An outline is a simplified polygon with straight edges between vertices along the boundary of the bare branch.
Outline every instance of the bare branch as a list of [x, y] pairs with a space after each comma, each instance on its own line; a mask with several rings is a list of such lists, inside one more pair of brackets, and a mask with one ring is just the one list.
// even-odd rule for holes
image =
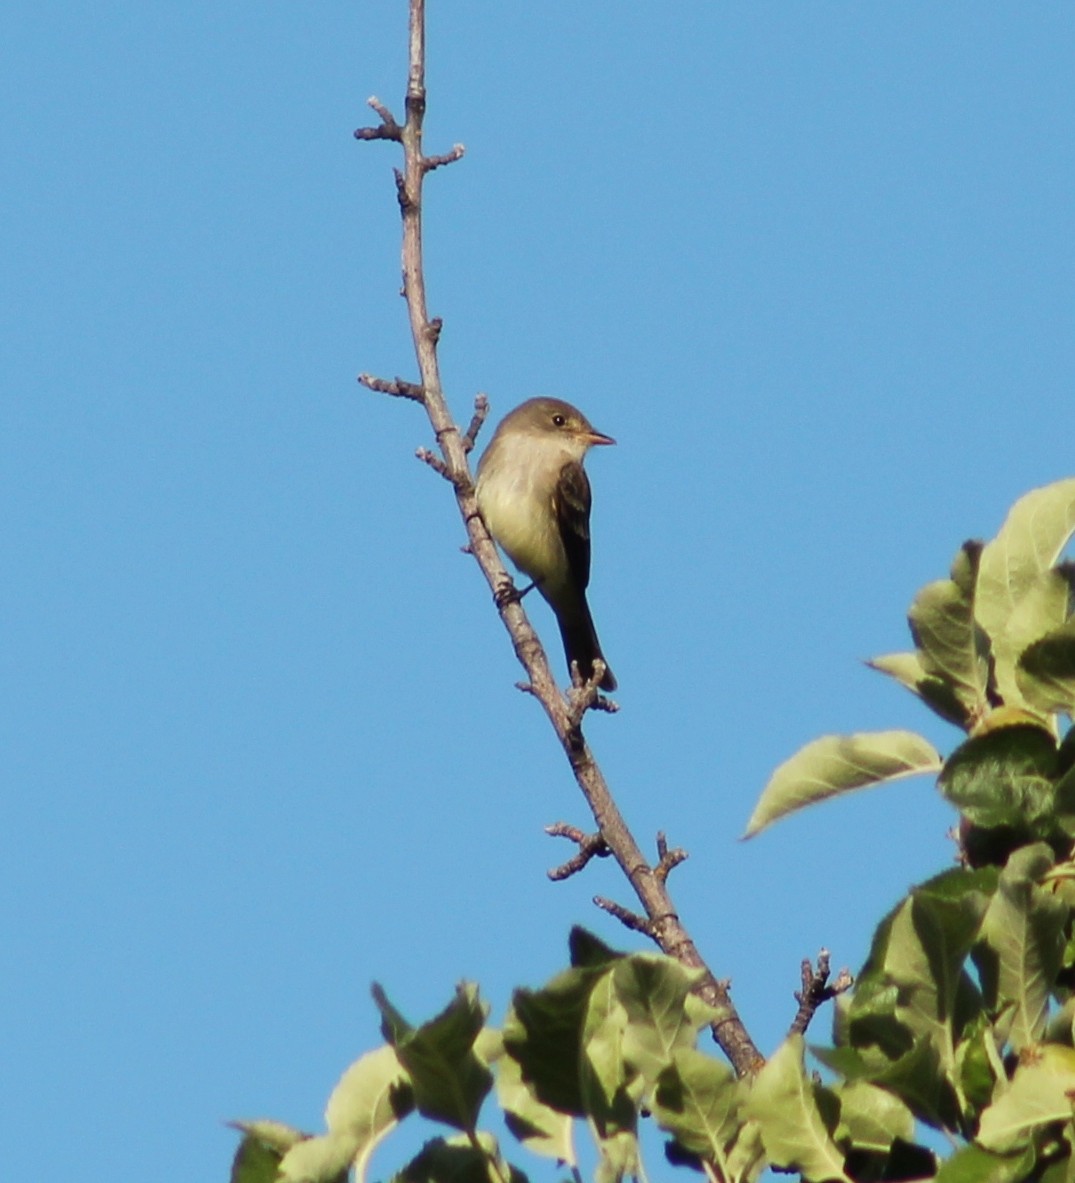
[[501, 594], [513, 585], [477, 509], [468, 458], [485, 412], [480, 403], [465, 435], [458, 430], [448, 408], [441, 381], [437, 351], [441, 323], [429, 317], [424, 274], [421, 213], [423, 180], [436, 168], [462, 157], [461, 145], [442, 156], [424, 156], [421, 146], [426, 105], [425, 72], [425, 0], [410, 0], [409, 59], [405, 122], [399, 126], [380, 102], [372, 106], [381, 118], [381, 128], [365, 130], [358, 138], [397, 139], [403, 150], [403, 168], [396, 171], [396, 186], [403, 227], [403, 287], [421, 384], [384, 383], [386, 393], [422, 401], [441, 450], [442, 475], [450, 479], [467, 535], [467, 546], [484, 575], [528, 680], [519, 687], [541, 702], [597, 824], [597, 832], [631, 884], [646, 915], [636, 914], [609, 901], [596, 901], [608, 912], [654, 941], [661, 950], [684, 964], [705, 971], [696, 992], [721, 1015], [712, 1025], [713, 1034], [740, 1077], [754, 1073], [764, 1062], [733, 1006], [726, 983], [712, 975], [680, 920], [664, 882], [680, 852], [663, 853], [657, 867], [651, 866], [635, 842], [582, 733], [581, 721], [587, 709], [612, 711], [616, 706], [585, 685], [574, 684], [566, 697], [559, 689], [543, 647], [522, 606], [520, 594]]
[[817, 954], [816, 971], [809, 958], [801, 962], [801, 991], [796, 991], [794, 996], [799, 1004], [798, 1010], [789, 1029], [789, 1034], [804, 1034], [817, 1010], [821, 1005], [850, 988], [854, 979], [846, 968], [841, 970], [835, 982], [829, 986], [830, 966], [830, 953], [824, 948]]

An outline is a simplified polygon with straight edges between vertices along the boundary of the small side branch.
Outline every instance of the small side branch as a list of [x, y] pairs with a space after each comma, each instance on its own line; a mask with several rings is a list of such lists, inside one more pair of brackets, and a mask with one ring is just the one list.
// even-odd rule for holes
[[817, 1010], [821, 1005], [850, 988], [854, 979], [847, 969], [842, 969], [833, 983], [829, 985], [830, 967], [830, 955], [828, 950], [822, 949], [819, 953], [815, 967], [808, 958], [801, 962], [801, 977], [802, 989], [794, 995], [800, 1006], [789, 1029], [789, 1034], [804, 1034]]
[[391, 380], [381, 379], [367, 373], [360, 373], [357, 379], [359, 383], [372, 391], [421, 402], [425, 402], [425, 392], [423, 386], [408, 382], [398, 377]]
[[578, 732], [585, 713], [591, 709], [614, 713], [620, 710], [617, 703], [599, 694], [600, 683], [606, 672], [605, 662], [596, 658], [590, 679], [582, 680], [576, 663], [572, 662], [572, 685], [567, 694], [567, 724], [570, 731]]
[[375, 111], [381, 120], [380, 126], [372, 127], [362, 127], [355, 130], [354, 135], [356, 139], [367, 141], [378, 140], [387, 140], [397, 142], [402, 142], [402, 129], [386, 106], [385, 107], [376, 96], [371, 96], [366, 103]]
[[546, 827], [546, 833], [555, 837], [564, 837], [576, 843], [578, 851], [572, 858], [547, 872], [549, 878], [554, 881], [562, 881], [581, 871], [595, 857], [607, 857], [612, 853], [600, 832], [587, 834], [578, 828], [562, 822], [558, 822]]
[[449, 152], [430, 156], [423, 156], [421, 164], [424, 172], [430, 172], [437, 168], [453, 163], [461, 159], [465, 153], [465, 146], [460, 143], [456, 143]]
[[463, 437], [463, 443], [464, 451], [469, 454], [475, 447], [478, 435], [488, 415], [489, 405], [487, 396], [483, 393], [479, 393], [474, 400], [474, 413]]
[[647, 918], [624, 907], [616, 902], [600, 896], [595, 896], [593, 900], [594, 904], [614, 917], [630, 930], [636, 931], [652, 940], [657, 940], [655, 925]]
[[665, 833], [660, 831], [657, 836], [657, 846], [659, 861], [654, 870], [655, 877], [662, 883], [667, 881], [668, 876], [673, 869], [689, 857], [686, 851], [680, 848], [669, 849]]
[[415, 451], [416, 458], [427, 464], [430, 468], [452, 484], [456, 482], [444, 461], [429, 449], [421, 446]]

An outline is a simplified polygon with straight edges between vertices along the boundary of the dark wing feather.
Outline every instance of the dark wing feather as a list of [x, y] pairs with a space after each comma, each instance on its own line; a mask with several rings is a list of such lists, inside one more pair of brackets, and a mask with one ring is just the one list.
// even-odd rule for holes
[[583, 590], [589, 585], [591, 549], [589, 526], [591, 503], [591, 489], [586, 473], [580, 463], [572, 461], [562, 467], [553, 498], [553, 506], [559, 528], [561, 538], [575, 585]]

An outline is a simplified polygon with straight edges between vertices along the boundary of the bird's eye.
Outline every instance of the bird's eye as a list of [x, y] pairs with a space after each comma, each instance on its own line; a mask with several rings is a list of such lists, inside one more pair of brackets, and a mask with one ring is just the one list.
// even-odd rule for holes
[[565, 426], [566, 420], [564, 415], [558, 413], [553, 415], [552, 420], [555, 426], [560, 427]]

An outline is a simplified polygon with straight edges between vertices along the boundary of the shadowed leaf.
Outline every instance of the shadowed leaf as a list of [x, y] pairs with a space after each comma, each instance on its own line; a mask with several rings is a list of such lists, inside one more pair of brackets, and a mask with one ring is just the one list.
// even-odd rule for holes
[[951, 578], [929, 584], [918, 593], [909, 612], [908, 619], [924, 675], [949, 687], [969, 720], [977, 720], [988, 708], [986, 695], [989, 671], [989, 640], [974, 617], [974, 592], [981, 544], [964, 543], [953, 564]]
[[492, 1075], [473, 1050], [475, 1041], [484, 1024], [487, 1010], [479, 1000], [476, 986], [464, 984], [457, 988], [455, 998], [438, 1016], [417, 1028], [407, 1023], [391, 1004], [379, 986], [374, 987], [374, 998], [383, 1015], [382, 1029], [410, 1077], [416, 1106], [423, 1115], [465, 1130], [474, 1129], [482, 1102], [492, 1085]]
[[1069, 619], [1061, 626], [1039, 638], [1021, 653], [1016, 672], [1018, 684], [1027, 701], [1036, 708], [1053, 713], [1060, 712], [1075, 716], [1075, 619]]

